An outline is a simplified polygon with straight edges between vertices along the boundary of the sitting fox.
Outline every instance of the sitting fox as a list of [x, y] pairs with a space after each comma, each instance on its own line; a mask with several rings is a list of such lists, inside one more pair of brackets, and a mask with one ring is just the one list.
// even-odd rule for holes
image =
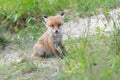
[[[54, 16], [48, 16], [50, 17], [46, 16], [42, 17], [44, 18], [46, 27], [47, 27], [47, 31], [43, 34], [35, 44], [34, 47], [34, 52], [33, 56], [36, 57], [40, 57], [47, 58], [53, 55], [55, 55], [57, 57], [63, 58], [63, 56], [62, 55], [63, 55], [65, 55], [66, 51], [64, 45], [63, 47], [62, 38], [62, 27], [63, 23], [64, 13], [62, 13], [62, 14]], [[61, 49], [62, 53], [63, 54], [61, 55], [60, 52], [58, 51], [59, 47]]]

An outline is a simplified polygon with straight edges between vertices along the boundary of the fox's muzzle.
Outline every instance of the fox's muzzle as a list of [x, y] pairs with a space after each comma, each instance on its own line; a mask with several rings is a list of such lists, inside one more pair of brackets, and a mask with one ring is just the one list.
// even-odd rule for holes
[[55, 34], [58, 34], [60, 32], [57, 30], [55, 30]]

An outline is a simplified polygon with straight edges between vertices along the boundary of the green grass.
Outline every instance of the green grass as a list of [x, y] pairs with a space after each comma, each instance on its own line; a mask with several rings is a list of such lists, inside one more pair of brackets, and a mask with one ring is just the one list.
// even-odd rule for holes
[[[119, 36], [115, 35], [111, 35], [110, 37], [106, 36], [105, 35], [101, 33], [101, 35], [98, 35], [98, 34], [90, 36], [77, 38], [75, 39], [70, 39], [66, 41], [65, 42], [66, 46], [69, 51], [69, 54], [65, 56], [66, 57], [62, 60], [56, 60], [56, 62], [53, 62], [52, 67], [49, 66], [43, 67], [40, 66], [41, 63], [44, 62], [44, 59], [40, 59], [36, 61], [28, 60], [27, 60], [23, 62], [12, 62], [8, 64], [4, 63], [0, 64], [0, 76], [2, 76], [2, 80], [11, 80], [16, 79], [21, 80], [34, 80], [42, 78], [43, 79], [47, 79], [46, 76], [49, 72], [50, 71], [52, 70], [58, 73], [54, 76], [48, 79], [53, 80], [119, 80], [120, 72], [119, 67], [120, 69], [120, 52], [115, 50], [120, 47], [119, 46], [118, 44], [116, 47], [115, 39], [120, 40]], [[58, 67], [57, 71], [56, 69], [55, 71], [55, 67]], [[115, 53], [118, 52], [118, 54]], [[116, 42], [119, 43], [120, 43], [120, 42]], [[48, 59], [51, 60], [53, 59]], [[49, 73], [52, 74], [54, 73]], [[24, 76], [27, 75], [29, 76]]]
[[[117, 42], [117, 46], [115, 42], [114, 44], [114, 39], [116, 39], [120, 41], [120, 37], [113, 35], [112, 35], [109, 37], [108, 37], [101, 33], [103, 35], [95, 35], [84, 38], [80, 38], [80, 42], [79, 39], [68, 40], [67, 43], [67, 45], [71, 54], [70, 54], [64, 59], [66, 66], [65, 64], [65, 69], [55, 77], [54, 77], [50, 80], [119, 80], [120, 76], [119, 72], [120, 65], [119, 60], [120, 62], [120, 55], [119, 57], [120, 51], [118, 51], [115, 49], [120, 47], [118, 44], [119, 42], [115, 41]], [[115, 53], [117, 52], [118, 54]]]
[[119, 7], [120, 1], [120, 0], [31, 0], [15, 0], [17, 1], [11, 0], [12, 1], [6, 0], [0, 0], [0, 23], [0, 27], [2, 31], [5, 30], [9, 30], [11, 32], [17, 32], [22, 29], [28, 26], [27, 24], [29, 23], [31, 24], [35, 24], [39, 22], [41, 23], [42, 17], [44, 15], [53, 15], [59, 12], [60, 11], [67, 10], [65, 9], [71, 10], [77, 12], [80, 17], [90, 16], [97, 13], [102, 10], [104, 12], [106, 10], [110, 10], [108, 9]]
[[[45, 66], [43, 67], [39, 65], [43, 62], [44, 62], [44, 59], [36, 60], [38, 61], [27, 60], [23, 62], [13, 62], [7, 63], [3, 61], [2, 60], [5, 54], [0, 54], [0, 79], [5, 80], [37, 80], [41, 79], [43, 80], [48, 78], [50, 74], [55, 74], [53, 73], [57, 74], [49, 78], [51, 80], [119, 80], [120, 76], [120, 38], [119, 29], [117, 28], [117, 24], [114, 24], [114, 28], [113, 32], [110, 32], [110, 36], [109, 37], [103, 34], [104, 33], [99, 30], [99, 28], [97, 29], [98, 33], [99, 34], [93, 35], [89, 35], [86, 37], [82, 37], [65, 41], [65, 44], [70, 54], [66, 55], [64, 59], [62, 60], [50, 59], [50, 61], [53, 60], [56, 62], [51, 62], [52, 66]], [[10, 45], [10, 46], [17, 45], [18, 47], [21, 51], [20, 55], [23, 55], [20, 57], [28, 56], [31, 54], [29, 49], [32, 49], [33, 46], [36, 41], [45, 30], [46, 28], [43, 23], [42, 15], [53, 15], [60, 11], [62, 11], [66, 9], [71, 10], [76, 13], [78, 13], [77, 17], [78, 16], [83, 17], [90, 16], [94, 14], [99, 14], [99, 12], [103, 12], [107, 17], [107, 11], [108, 13], [109, 9], [115, 8], [120, 6], [120, 0], [0, 0], [0, 46], [2, 42], [3, 48], [9, 41]]]
[[34, 63], [31, 61], [23, 63], [21, 63], [13, 62], [8, 64], [4, 64], [0, 65], [0, 71], [1, 69], [0, 74], [2, 76], [2, 80], [6, 80], [19, 79], [20, 77], [21, 76], [25, 74], [34, 72], [35, 71], [39, 71], [40, 70], [38, 64], [37, 65], [34, 61]]
[[[12, 1], [6, 0], [0, 0], [0, 33], [3, 37], [4, 35], [6, 40], [10, 41], [14, 40], [10, 38], [13, 38], [13, 34], [15, 33], [14, 37], [15, 35], [17, 38], [20, 33], [20, 36], [25, 35], [27, 33], [28, 36], [31, 37], [36, 40], [37, 37], [39, 37], [38, 33], [34, 34], [35, 31], [33, 30], [44, 28], [42, 16], [45, 15], [54, 15], [60, 11], [66, 10], [71, 10], [75, 15], [71, 15], [74, 16], [78, 16], [83, 17], [90, 16], [94, 14], [100, 14], [98, 13], [102, 11], [102, 12], [107, 14], [108, 10], [114, 8], [119, 7], [120, 1], [120, 0], [31, 0], [15, 0], [17, 1], [11, 0]], [[66, 21], [70, 20], [67, 16], [65, 20], [65, 21], [68, 20]], [[24, 42], [25, 41], [19, 40], [20, 41]], [[39, 31], [38, 31], [38, 32], [42, 33]], [[29, 32], [27, 31], [30, 30]], [[16, 35], [17, 32], [17, 37]], [[11, 33], [12, 35], [10, 35]], [[1, 39], [1, 35], [0, 37]], [[75, 14], [76, 13], [78, 14]], [[28, 29], [25, 29], [26, 28]]]

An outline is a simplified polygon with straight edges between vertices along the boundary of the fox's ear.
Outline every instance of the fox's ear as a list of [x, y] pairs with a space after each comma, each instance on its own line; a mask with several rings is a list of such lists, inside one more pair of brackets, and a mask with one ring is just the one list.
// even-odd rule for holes
[[65, 15], [65, 14], [64, 12], [60, 14], [63, 19]]
[[48, 16], [43, 16], [43, 18], [45, 21], [46, 23]]

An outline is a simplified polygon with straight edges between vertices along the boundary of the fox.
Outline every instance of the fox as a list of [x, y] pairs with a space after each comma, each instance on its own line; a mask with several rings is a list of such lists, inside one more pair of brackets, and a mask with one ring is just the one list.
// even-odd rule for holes
[[[65, 13], [61, 13], [61, 14], [53, 16], [43, 16], [45, 23], [46, 28], [47, 26], [47, 30], [45, 32], [38, 40], [35, 44], [33, 48], [34, 50], [34, 55], [33, 53], [34, 58], [38, 58], [40, 57], [45, 58], [49, 58], [47, 57], [53, 56], [61, 58], [63, 58], [63, 57], [67, 51], [66, 50], [64, 44], [63, 46], [63, 41], [62, 39], [63, 35], [62, 30], [64, 21], [63, 21]], [[61, 52], [63, 53], [60, 53], [59, 49], [61, 49]]]

